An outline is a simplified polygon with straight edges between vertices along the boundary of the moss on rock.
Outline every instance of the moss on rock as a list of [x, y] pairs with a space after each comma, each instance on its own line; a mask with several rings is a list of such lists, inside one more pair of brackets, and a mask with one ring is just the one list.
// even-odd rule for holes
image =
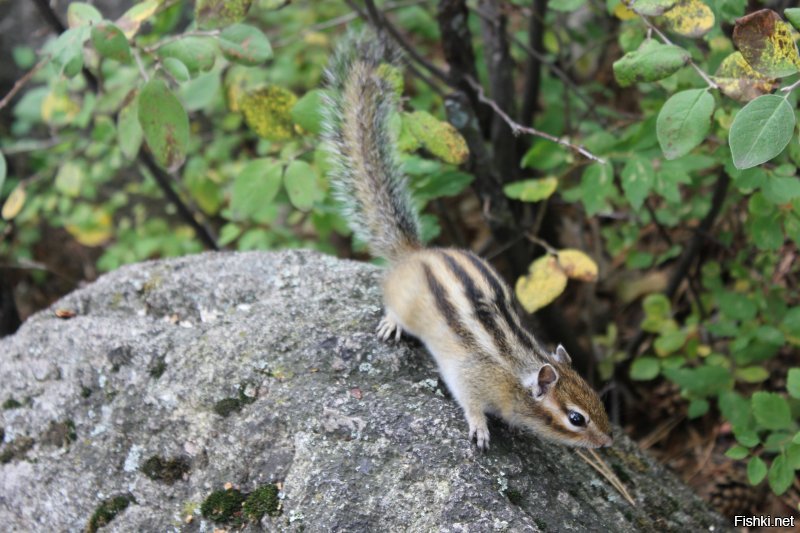
[[180, 479], [191, 470], [190, 462], [187, 457], [180, 456], [167, 459], [156, 455], [151, 457], [141, 466], [140, 470], [149, 478], [156, 481], [160, 481], [171, 484]]
[[125, 495], [118, 495], [103, 501], [96, 509], [90, 518], [85, 530], [88, 533], [94, 533], [100, 528], [110, 523], [117, 515], [128, 507], [131, 502], [136, 503], [132, 495], [127, 494]]
[[275, 516], [280, 515], [280, 501], [278, 497], [279, 492], [277, 486], [268, 484], [260, 487], [247, 496], [247, 498], [243, 505], [243, 510], [246, 517], [251, 520], [256, 521], [260, 521], [264, 515]]
[[210, 494], [201, 504], [201, 512], [204, 517], [219, 523], [228, 523], [241, 521], [242, 506], [246, 498], [242, 492], [234, 488], [229, 489], [219, 490]]

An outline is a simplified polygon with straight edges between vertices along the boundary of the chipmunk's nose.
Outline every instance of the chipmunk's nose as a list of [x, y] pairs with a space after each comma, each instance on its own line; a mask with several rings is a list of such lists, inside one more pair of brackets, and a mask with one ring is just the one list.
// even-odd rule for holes
[[610, 434], [608, 435], [603, 435], [603, 438], [601, 442], [600, 447], [610, 447], [613, 443], [613, 439], [611, 435]]

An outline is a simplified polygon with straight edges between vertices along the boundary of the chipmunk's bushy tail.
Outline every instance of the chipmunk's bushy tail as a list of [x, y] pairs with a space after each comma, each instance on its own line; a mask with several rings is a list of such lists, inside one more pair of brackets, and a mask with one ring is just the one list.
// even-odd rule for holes
[[373, 35], [349, 35], [338, 45], [326, 72], [327, 85], [324, 121], [324, 136], [331, 166], [330, 176], [335, 195], [344, 207], [344, 214], [357, 238], [367, 243], [372, 254], [394, 262], [410, 251], [420, 247], [419, 222], [397, 155], [396, 139], [389, 126], [391, 113], [397, 108], [397, 96], [390, 78], [392, 69], [387, 67], [397, 60], [396, 53]]

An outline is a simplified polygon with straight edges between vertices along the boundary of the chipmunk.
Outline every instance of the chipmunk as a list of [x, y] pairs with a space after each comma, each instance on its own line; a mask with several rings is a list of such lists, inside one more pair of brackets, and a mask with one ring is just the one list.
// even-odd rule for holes
[[612, 442], [610, 423], [597, 393], [571, 367], [570, 357], [560, 344], [552, 354], [543, 349], [521, 323], [510, 288], [487, 262], [468, 250], [425, 248], [421, 243], [418, 218], [398, 158], [395, 138], [389, 126], [390, 116], [399, 103], [385, 65], [397, 63], [396, 52], [376, 38], [351, 36], [338, 46], [326, 71], [327, 86], [324, 119], [324, 140], [331, 166], [330, 177], [335, 194], [344, 207], [344, 215], [357, 238], [367, 243], [372, 254], [386, 259], [390, 264], [383, 283], [385, 314], [376, 331], [384, 341], [406, 332], [423, 342], [437, 363], [441, 377], [464, 412], [470, 437], [482, 451], [490, 447], [486, 413], [498, 415], [506, 422], [561, 444], [580, 447], [609, 446]]

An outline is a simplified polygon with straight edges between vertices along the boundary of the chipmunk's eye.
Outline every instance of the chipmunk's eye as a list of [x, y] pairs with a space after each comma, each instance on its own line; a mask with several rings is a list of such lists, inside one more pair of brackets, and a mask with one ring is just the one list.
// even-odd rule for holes
[[575, 411], [571, 410], [568, 413], [568, 419], [572, 425], [578, 427], [582, 427], [586, 425], [586, 421], [583, 415]]

